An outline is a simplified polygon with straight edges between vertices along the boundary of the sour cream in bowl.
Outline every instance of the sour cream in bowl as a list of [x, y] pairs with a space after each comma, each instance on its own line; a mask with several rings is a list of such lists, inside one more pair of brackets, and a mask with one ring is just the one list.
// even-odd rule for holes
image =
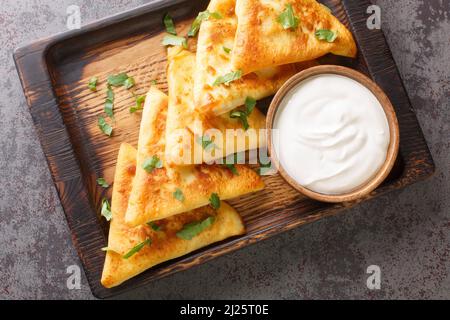
[[398, 125], [394, 110], [386, 95], [375, 83], [363, 75], [351, 69], [335, 66], [320, 66], [303, 71], [292, 78], [282, 87], [273, 100], [268, 112], [267, 125], [270, 133], [268, 138], [271, 156], [285, 180], [302, 193], [317, 200], [329, 202], [338, 202], [354, 200], [370, 193], [386, 178], [393, 166], [398, 152], [399, 136]]

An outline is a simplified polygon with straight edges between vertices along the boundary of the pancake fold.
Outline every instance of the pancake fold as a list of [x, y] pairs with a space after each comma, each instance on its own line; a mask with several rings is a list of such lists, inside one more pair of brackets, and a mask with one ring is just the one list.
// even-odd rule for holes
[[[209, 199], [212, 193], [217, 193], [221, 200], [229, 199], [260, 190], [265, 186], [260, 176], [250, 168], [245, 165], [235, 165], [238, 175], [235, 174], [224, 165], [209, 165], [205, 164], [199, 165], [175, 166], [169, 165], [164, 157], [168, 97], [153, 86], [147, 95], [142, 115], [139, 137], [136, 165], [136, 172], [126, 212], [125, 221], [131, 226], [137, 226], [149, 222], [163, 219], [204, 206], [209, 204]], [[143, 168], [143, 163], [155, 156], [163, 163], [162, 167], [147, 171]], [[174, 193], [179, 189], [183, 194], [183, 201], [178, 200]]]
[[226, 84], [219, 84], [218, 79], [229, 75], [238, 73], [239, 69], [233, 68], [231, 61], [234, 50], [234, 43], [238, 22], [235, 12], [236, 0], [212, 0], [207, 8], [211, 12], [219, 12], [222, 17], [221, 19], [209, 19], [201, 24], [197, 42], [196, 65], [194, 81], [194, 99], [196, 107], [202, 113], [224, 114], [244, 104], [246, 98], [251, 97], [258, 100], [274, 94], [289, 78], [310, 65], [310, 63], [279, 66], [269, 66], [255, 71]]
[[[130, 145], [123, 142], [120, 148], [116, 167], [111, 208], [113, 216], [110, 224], [108, 244], [101, 281], [104, 286], [108, 288], [114, 287], [152, 267], [158, 264], [184, 255], [215, 242], [244, 233], [245, 228], [239, 214], [230, 206], [223, 201], [217, 211], [208, 206], [200, 208], [159, 221], [154, 224], [147, 224], [131, 227], [125, 223], [125, 214], [132, 185], [136, 170], [137, 150]], [[213, 222], [191, 237], [180, 237], [177, 233], [184, 232], [186, 225], [209, 220]], [[129, 252], [133, 248], [137, 248], [136, 252]]]
[[[250, 0], [236, 0], [236, 12], [238, 23], [231, 61], [232, 69], [241, 70], [244, 75], [267, 67], [312, 60], [329, 53], [354, 58], [357, 53], [357, 47], [351, 32], [324, 6], [314, 0], [280, 0], [272, 1]], [[283, 16], [287, 11], [293, 15], [291, 23], [292, 27], [287, 27], [283, 22]]]

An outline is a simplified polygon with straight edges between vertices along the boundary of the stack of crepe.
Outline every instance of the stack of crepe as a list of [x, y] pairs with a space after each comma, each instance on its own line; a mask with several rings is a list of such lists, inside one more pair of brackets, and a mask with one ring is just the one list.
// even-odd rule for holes
[[[105, 263], [101, 282], [106, 287], [114, 287], [155, 265], [181, 256], [210, 244], [246, 232], [240, 215], [230, 206], [222, 201], [261, 190], [265, 186], [260, 176], [248, 166], [236, 164], [233, 170], [226, 166], [210, 162], [234, 153], [266, 146], [265, 134], [260, 134], [258, 139], [247, 139], [244, 129], [231, 138], [224, 133], [228, 129], [243, 129], [239, 119], [230, 117], [230, 111], [241, 107], [248, 97], [257, 100], [272, 95], [294, 74], [316, 64], [313, 59], [331, 53], [353, 57], [356, 53], [356, 47], [351, 34], [328, 10], [313, 0], [270, 1], [252, 0], [211, 0], [207, 12], [219, 13], [220, 17], [203, 21], [199, 30], [196, 53], [177, 46], [168, 48], [168, 66], [167, 70], [168, 96], [153, 86], [147, 94], [143, 111], [137, 149], [126, 143], [121, 145], [117, 161], [111, 207], [112, 215]], [[200, 134], [209, 129], [218, 130], [224, 138], [213, 143], [226, 153], [203, 152], [200, 163], [196, 162], [193, 150]], [[276, 20], [287, 5], [291, 5], [299, 20], [297, 30], [286, 30]], [[265, 117], [256, 107], [248, 116], [249, 127], [256, 130], [265, 128]], [[313, 31], [321, 28], [334, 30], [338, 35], [334, 42], [319, 41]], [[187, 225], [205, 222], [209, 224], [190, 237], [179, 237], [179, 232]], [[242, 71], [242, 77], [226, 84], [212, 85], [216, 78], [237, 70]], [[144, 163], [155, 156], [163, 163], [152, 170], [144, 170]], [[213, 193], [220, 199], [220, 206], [210, 206], [210, 200]], [[246, 142], [235, 147], [240, 134]], [[139, 250], [130, 255], [126, 253], [137, 246]], [[182, 195], [175, 198], [176, 191]]]

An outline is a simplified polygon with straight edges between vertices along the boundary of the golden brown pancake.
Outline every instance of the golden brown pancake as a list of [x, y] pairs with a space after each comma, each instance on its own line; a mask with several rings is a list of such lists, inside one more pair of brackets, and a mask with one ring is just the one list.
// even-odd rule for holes
[[[238, 18], [238, 25], [232, 55], [231, 63], [234, 70], [241, 70], [244, 75], [267, 67], [311, 60], [322, 56], [328, 53], [350, 57], [355, 57], [357, 53], [357, 48], [351, 32], [325, 7], [314, 0], [281, 0], [271, 1], [249, 0], [236, 0], [236, 14]], [[292, 5], [294, 14], [298, 19], [298, 27], [294, 28], [284, 29], [282, 24], [278, 20], [279, 16], [283, 13], [288, 5]], [[324, 29], [337, 33], [337, 38], [332, 42], [317, 39], [315, 32]]]
[[[111, 208], [113, 217], [110, 224], [108, 247], [101, 282], [105, 287], [110, 288], [118, 285], [140, 273], [162, 262], [182, 256], [200, 248], [229, 237], [244, 233], [245, 229], [239, 214], [230, 206], [223, 202], [217, 212], [209, 206], [204, 207], [159, 221], [156, 224], [160, 230], [156, 231], [147, 224], [135, 227], [130, 227], [125, 223], [124, 218], [128, 203], [128, 199], [136, 169], [136, 150], [131, 145], [123, 143], [120, 148], [116, 168]], [[215, 217], [212, 225], [190, 240], [184, 240], [176, 235], [186, 224], [201, 221], [209, 217]], [[123, 258], [130, 250], [147, 239], [151, 239], [151, 244], [145, 246], [139, 251], [127, 259]]]
[[229, 84], [213, 85], [216, 79], [238, 69], [232, 69], [231, 60], [234, 49], [234, 42], [237, 26], [237, 18], [234, 11], [236, 0], [212, 0], [207, 8], [211, 12], [218, 12], [223, 17], [219, 19], [212, 17], [202, 23], [200, 28], [197, 45], [197, 63], [194, 81], [194, 97], [197, 109], [204, 113], [224, 114], [244, 104], [245, 100], [248, 96], [258, 100], [274, 94], [291, 76], [309, 66], [309, 64], [299, 65], [272, 66], [247, 75]]
[[[223, 158], [231, 154], [252, 149], [266, 147], [266, 132], [259, 129], [265, 129], [265, 116], [255, 107], [248, 118], [249, 130], [245, 131], [239, 119], [230, 117], [230, 113], [217, 116], [210, 114], [201, 114], [196, 110], [193, 99], [193, 92], [194, 72], [196, 63], [195, 54], [180, 47], [170, 47], [168, 51], [168, 64], [167, 75], [169, 91], [169, 102], [166, 129], [166, 161], [170, 164], [181, 165], [204, 162], [209, 163], [216, 159]], [[204, 150], [201, 145], [201, 137], [206, 136], [212, 139], [213, 133], [220, 133], [223, 138], [214, 140], [215, 148]], [[235, 134], [227, 136], [226, 129], [236, 130]], [[193, 157], [197, 151], [198, 158]], [[240, 138], [242, 143], [237, 143]]]
[[[166, 123], [168, 97], [153, 86], [147, 95], [142, 116], [139, 138], [136, 172], [125, 218], [126, 222], [131, 226], [137, 226], [150, 221], [160, 220], [171, 216], [192, 210], [209, 204], [209, 199], [212, 193], [217, 193], [221, 200], [225, 200], [260, 190], [265, 186], [262, 180], [252, 169], [244, 165], [235, 165], [239, 175], [236, 175], [224, 165], [211, 165], [169, 166], [164, 158]], [[155, 156], [161, 160], [163, 166], [149, 171], [144, 170], [143, 164]], [[184, 202], [177, 200], [173, 194], [177, 189], [181, 190], [185, 198]]]

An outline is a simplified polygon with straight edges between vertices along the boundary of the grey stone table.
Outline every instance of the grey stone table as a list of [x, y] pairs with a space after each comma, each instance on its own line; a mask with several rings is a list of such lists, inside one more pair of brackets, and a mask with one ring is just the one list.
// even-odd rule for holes
[[[445, 298], [450, 299], [450, 52], [450, 0], [376, 0], [382, 11], [382, 25], [437, 166], [436, 174], [429, 180], [371, 201], [344, 213], [292, 231], [186, 271], [125, 294], [120, 298], [140, 298], [159, 299], [182, 298], [202, 299], [213, 298], [269, 298], [296, 299], [319, 298]], [[66, 284], [68, 266], [80, 263], [71, 242], [70, 234], [40, 146], [37, 138], [12, 59], [13, 49], [25, 42], [64, 31], [66, 27], [66, 9], [70, 4], [80, 5], [83, 24], [139, 5], [147, 1], [137, 0], [2, 0], [0, 12], [0, 299], [46, 298], [51, 299], [93, 298], [83, 275], [81, 289], [68, 290]], [[378, 265], [381, 269], [381, 290], [369, 290], [366, 285], [368, 265]]]

